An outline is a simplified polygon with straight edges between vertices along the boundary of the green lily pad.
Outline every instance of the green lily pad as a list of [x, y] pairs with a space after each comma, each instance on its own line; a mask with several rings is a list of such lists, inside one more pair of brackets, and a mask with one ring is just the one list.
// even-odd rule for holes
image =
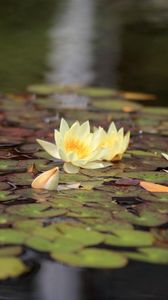
[[151, 182], [160, 183], [164, 183], [168, 182], [168, 173], [164, 172], [126, 172], [116, 176], [126, 178], [132, 178], [139, 179]]
[[155, 157], [158, 155], [156, 153], [148, 152], [150, 151], [136, 150], [131, 150], [127, 151], [127, 153], [135, 156], [142, 156], [151, 157]]
[[33, 177], [32, 174], [28, 173], [15, 173], [7, 175], [7, 180], [10, 182], [14, 183], [15, 185], [22, 186], [27, 185], [31, 185], [32, 181], [33, 181]]
[[51, 257], [56, 260], [72, 266], [84, 267], [95, 268], [119, 268], [124, 267], [127, 263], [127, 259], [122, 255], [116, 252], [112, 251], [95, 249], [86, 249], [74, 254], [68, 253], [53, 252], [51, 253]]
[[156, 115], [154, 114], [158, 115], [156, 114], [161, 115], [166, 115], [167, 117], [168, 113], [168, 109], [166, 107], [162, 108], [164, 107], [146, 107], [144, 108], [143, 109], [144, 113], [146, 113], [149, 117], [149, 114], [153, 114]]
[[64, 236], [60, 236], [60, 237], [56, 239], [52, 246], [52, 252], [63, 253], [70, 253], [82, 249], [84, 245], [83, 246], [82, 242], [68, 238]]
[[86, 87], [84, 88], [80, 88], [77, 92], [80, 94], [92, 97], [102, 97], [100, 98], [105, 97], [103, 98], [108, 97], [115, 96], [117, 95], [117, 91], [109, 88], [92, 87]]
[[33, 84], [35, 85], [30, 85], [28, 88], [28, 90], [29, 92], [41, 95], [49, 95], [49, 94], [65, 92], [65, 88], [60, 86], [50, 84], [46, 85], [48, 84]]
[[61, 235], [55, 226], [50, 225], [45, 227], [40, 227], [34, 228], [33, 235], [43, 238], [47, 240], [52, 241], [56, 240], [57, 238], [61, 236]]
[[0, 244], [4, 245], [7, 244], [23, 244], [28, 235], [24, 232], [18, 230], [12, 229], [0, 229]]
[[127, 252], [125, 253], [128, 258], [135, 260], [151, 263], [162, 264], [168, 264], [168, 249], [164, 248], [155, 247], [152, 247], [148, 248], [139, 248], [139, 251], [137, 252]]
[[[41, 220], [37, 219], [34, 220], [30, 219], [25, 219], [27, 220], [23, 219], [23, 220], [19, 218], [19, 221], [17, 218], [13, 225], [16, 228], [29, 233], [32, 232], [34, 232], [34, 230], [40, 227], [41, 229], [42, 224]], [[10, 215], [9, 216], [10, 218]]]
[[30, 237], [26, 240], [25, 245], [37, 251], [45, 252], [52, 251], [52, 243], [49, 241], [41, 237], [36, 236], [32, 236]]
[[136, 225], [153, 227], [161, 225], [167, 223], [168, 219], [168, 216], [165, 214], [159, 212], [148, 205], [139, 205], [136, 207], [135, 214], [133, 210], [133, 212], [131, 212], [126, 209], [122, 207], [122, 209], [112, 212], [112, 215], [119, 220], [130, 222], [132, 224]]
[[14, 214], [26, 217], [35, 218], [41, 218], [52, 217], [56, 216], [63, 215], [66, 213], [66, 210], [62, 209], [52, 209], [49, 204], [44, 204], [44, 203], [42, 204], [26, 204], [14, 206], [7, 208], [7, 212], [11, 214]]
[[11, 256], [12, 257], [0, 257], [0, 279], [3, 280], [7, 279], [11, 277], [15, 277], [19, 276], [24, 273], [28, 271], [29, 270], [27, 266], [19, 259]]
[[105, 99], [102, 101], [96, 100], [92, 100], [92, 104], [94, 108], [99, 108], [105, 110], [103, 109], [110, 110], [114, 110], [112, 111], [119, 110], [124, 110], [124, 109], [129, 112], [130, 111], [138, 111], [143, 107], [140, 104], [134, 103], [128, 101], [116, 100], [109, 99]]
[[3, 201], [1, 202], [6, 201], [7, 201], [15, 199], [19, 198], [18, 197], [17, 195], [13, 194], [9, 191], [0, 191], [0, 201]]
[[137, 230], [119, 229], [115, 229], [117, 230], [113, 230], [113, 233], [116, 235], [108, 235], [105, 240], [105, 244], [116, 246], [133, 247], [145, 246], [149, 246], [153, 244], [154, 240], [154, 238], [151, 233]]
[[15, 171], [16, 169], [20, 169], [18, 166], [18, 161], [9, 159], [3, 159], [5, 160], [0, 160], [0, 172], [5, 171]]
[[61, 223], [58, 225], [59, 231], [63, 232], [62, 233], [64, 238], [75, 240], [79, 242], [84, 245], [95, 245], [101, 243], [104, 239], [104, 238], [103, 234], [97, 232], [89, 229], [90, 228], [79, 228], [79, 225], [78, 227], [70, 226], [67, 224]]

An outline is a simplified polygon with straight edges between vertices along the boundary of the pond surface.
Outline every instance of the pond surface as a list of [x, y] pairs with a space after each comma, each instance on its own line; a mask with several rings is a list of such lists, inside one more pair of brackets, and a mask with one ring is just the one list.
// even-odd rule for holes
[[[167, 117], [168, 111], [164, 108], [143, 107], [129, 98], [141, 100], [148, 99], [147, 92], [156, 95], [159, 100], [146, 101], [147, 105], [166, 106], [168, 93], [167, 85], [168, 75], [166, 67], [168, 62], [168, 8], [167, 1], [143, 0], [139, 2], [135, 1], [83, 0], [36, 0], [32, 1], [6, 0], [0, 3], [0, 32], [1, 40], [0, 63], [0, 88], [1, 92], [0, 105], [1, 110], [0, 143], [0, 202], [0, 259], [5, 256], [11, 256], [18, 259], [16, 263], [24, 262], [16, 272], [12, 279], [0, 281], [0, 300], [167, 300], [168, 252], [167, 245], [168, 199], [166, 193], [150, 193], [139, 186], [142, 180], [168, 186], [167, 162], [160, 153], [167, 152]], [[103, 171], [89, 171], [83, 170], [76, 176], [65, 175], [59, 161], [54, 162], [36, 143], [36, 138], [43, 138], [49, 141], [53, 140], [53, 129], [59, 126], [61, 116], [72, 123], [77, 119], [83, 122], [89, 118], [92, 126], [102, 126], [106, 128], [113, 119], [119, 128], [124, 126], [125, 131], [131, 130], [131, 141], [129, 149], [122, 161]], [[80, 181], [82, 189], [58, 193], [33, 191], [30, 186], [36, 172], [45, 171], [56, 164], [60, 164], [61, 171], [60, 182], [64, 184]], [[85, 252], [89, 248], [98, 258], [97, 262]], [[142, 92], [146, 94], [125, 94], [122, 90]], [[88, 86], [110, 87], [108, 89], [87, 89]], [[1, 263], [0, 264], [0, 276], [5, 277]], [[117, 256], [115, 260], [109, 258], [110, 252]], [[104, 258], [99, 268], [98, 263], [102, 254]], [[37, 170], [29, 171], [35, 162]], [[80, 255], [86, 258], [84, 266]], [[105, 268], [110, 262], [112, 270]], [[25, 92], [29, 86], [29, 93]]]
[[166, 105], [168, 94], [167, 88], [168, 76], [166, 67], [168, 63], [168, 6], [166, 0], [143, 0], [139, 1], [133, 0], [121, 0], [117, 1], [101, 0], [47, 0], [23, 1], [13, 0], [0, 1], [0, 32], [1, 40], [0, 63], [0, 83], [1, 91], [23, 91], [30, 83], [51, 82], [62, 84], [71, 84], [107, 86], [116, 88], [157, 94], [164, 105]]

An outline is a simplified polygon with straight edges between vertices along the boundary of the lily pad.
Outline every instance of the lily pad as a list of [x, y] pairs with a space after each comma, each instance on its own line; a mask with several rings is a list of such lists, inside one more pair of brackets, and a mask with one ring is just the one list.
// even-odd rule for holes
[[58, 225], [59, 231], [61, 231], [63, 235], [64, 238], [75, 240], [79, 242], [83, 245], [95, 245], [101, 243], [104, 239], [104, 238], [103, 234], [97, 232], [89, 229], [90, 228], [82, 228], [70, 226], [66, 224], [62, 223]]
[[152, 182], [159, 183], [168, 183], [168, 173], [162, 172], [126, 172], [116, 176], [119, 176], [117, 177], [127, 178], [144, 179], [142, 180]]
[[95, 249], [86, 249], [74, 254], [66, 253], [53, 252], [51, 253], [51, 257], [56, 260], [72, 266], [84, 267], [95, 268], [119, 268], [124, 267], [127, 263], [127, 259], [122, 255], [116, 252], [112, 251]]
[[12, 257], [12, 256], [10, 257], [0, 257], [0, 277], [1, 281], [2, 279], [4, 280], [9, 278], [12, 277], [20, 276], [22, 274], [28, 271], [29, 270], [27, 266], [18, 258]]
[[149, 248], [140, 248], [138, 252], [127, 252], [125, 253], [128, 258], [135, 260], [151, 263], [162, 264], [168, 264], [168, 250], [164, 248], [155, 247], [151, 247]]
[[57, 210], [55, 209], [50, 208], [50, 204], [46, 204], [42, 203], [44, 204], [27, 204], [12, 206], [8, 208], [7, 207], [7, 212], [11, 214], [14, 214], [26, 217], [35, 218], [41, 218], [52, 217], [56, 216], [63, 215], [66, 213], [66, 210], [62, 209]]
[[36, 236], [32, 236], [28, 238], [25, 243], [26, 245], [27, 246], [37, 251], [47, 252], [52, 250], [52, 243], [49, 241], [43, 238]]
[[9, 191], [0, 191], [0, 201], [3, 201], [1, 202], [6, 201], [7, 201], [15, 199], [19, 198], [18, 197], [17, 195], [13, 194]]
[[113, 233], [116, 235], [108, 235], [105, 240], [105, 243], [109, 245], [118, 246], [130, 247], [149, 246], [153, 244], [154, 240], [154, 238], [151, 233], [138, 230], [119, 229], [115, 229], [117, 230], [113, 230]]
[[4, 245], [7, 244], [23, 244], [28, 235], [24, 232], [18, 230], [12, 229], [0, 229], [0, 244]]

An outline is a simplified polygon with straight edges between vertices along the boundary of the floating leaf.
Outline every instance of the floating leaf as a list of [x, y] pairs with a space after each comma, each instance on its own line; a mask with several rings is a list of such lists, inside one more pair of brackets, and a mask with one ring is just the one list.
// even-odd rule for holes
[[161, 248], [157, 247], [152, 247], [148, 248], [140, 248], [138, 252], [127, 252], [125, 253], [128, 258], [135, 260], [147, 262], [151, 263], [164, 264], [168, 264], [168, 249]]
[[14, 277], [19, 276], [24, 273], [28, 271], [28, 267], [19, 259], [14, 257], [0, 257], [0, 279], [2, 280], [7, 279], [11, 277]]
[[168, 186], [161, 185], [149, 182], [141, 181], [140, 184], [140, 186], [147, 190], [147, 191], [152, 192], [161, 192], [159, 193], [164, 192], [168, 192]]
[[142, 180], [151, 182], [160, 183], [168, 182], [168, 174], [166, 174], [163, 172], [126, 172], [119, 175], [118, 176], [118, 177], [129, 178], [142, 179]]
[[27, 239], [25, 243], [26, 245], [27, 246], [37, 251], [47, 252], [52, 250], [52, 243], [49, 241], [43, 238], [36, 236], [32, 236]]
[[17, 195], [10, 193], [12, 192], [6, 191], [0, 191], [0, 201], [7, 201], [16, 199], [19, 197]]
[[81, 243], [83, 244], [81, 245], [93, 245], [101, 243], [104, 239], [104, 238], [103, 234], [97, 232], [89, 229], [90, 228], [82, 228], [70, 226], [66, 224], [60, 223], [62, 224], [58, 225], [59, 231], [61, 231], [64, 237], [70, 239], [75, 240]]
[[113, 232], [116, 235], [108, 235], [105, 240], [105, 243], [109, 245], [118, 246], [130, 247], [149, 246], [153, 244], [154, 240], [154, 238], [151, 233], [141, 231], [137, 230], [119, 229], [114, 229]]
[[8, 213], [12, 214], [16, 214], [22, 216], [34, 218], [41, 218], [52, 217], [62, 215], [66, 213], [66, 210], [62, 209], [57, 210], [55, 209], [50, 208], [50, 204], [46, 204], [42, 203], [44, 204], [26, 204], [14, 206], [12, 206], [7, 209]]
[[51, 257], [66, 264], [73, 266], [83, 267], [98, 268], [120, 268], [126, 265], [127, 261], [125, 257], [118, 253], [113, 251], [94, 249], [86, 249], [74, 254], [65, 253], [53, 252], [51, 253]]
[[12, 229], [0, 229], [0, 244], [16, 244], [20, 245], [18, 244], [23, 244], [28, 235], [24, 232], [18, 230]]

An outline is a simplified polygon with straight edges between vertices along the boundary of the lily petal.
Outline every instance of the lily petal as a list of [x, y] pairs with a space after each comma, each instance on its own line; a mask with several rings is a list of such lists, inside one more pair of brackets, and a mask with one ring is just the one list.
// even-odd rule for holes
[[64, 135], [67, 130], [69, 130], [69, 126], [67, 122], [62, 118], [61, 120], [60, 127], [60, 131], [61, 135], [65, 136]]
[[39, 189], [56, 190], [57, 190], [59, 178], [59, 169], [60, 168], [56, 167], [44, 172], [35, 178], [31, 185], [33, 187], [31, 188]]
[[78, 173], [79, 171], [79, 167], [75, 166], [70, 163], [66, 162], [67, 163], [64, 163], [63, 167], [65, 172], [70, 173]]
[[96, 169], [103, 168], [113, 165], [111, 163], [103, 162], [90, 162], [88, 163], [83, 166], [82, 167], [82, 168], [87, 169]]
[[37, 139], [37, 141], [42, 147], [46, 152], [55, 158], [60, 159], [60, 158], [57, 147], [56, 145], [49, 142], [44, 141], [39, 139]]

